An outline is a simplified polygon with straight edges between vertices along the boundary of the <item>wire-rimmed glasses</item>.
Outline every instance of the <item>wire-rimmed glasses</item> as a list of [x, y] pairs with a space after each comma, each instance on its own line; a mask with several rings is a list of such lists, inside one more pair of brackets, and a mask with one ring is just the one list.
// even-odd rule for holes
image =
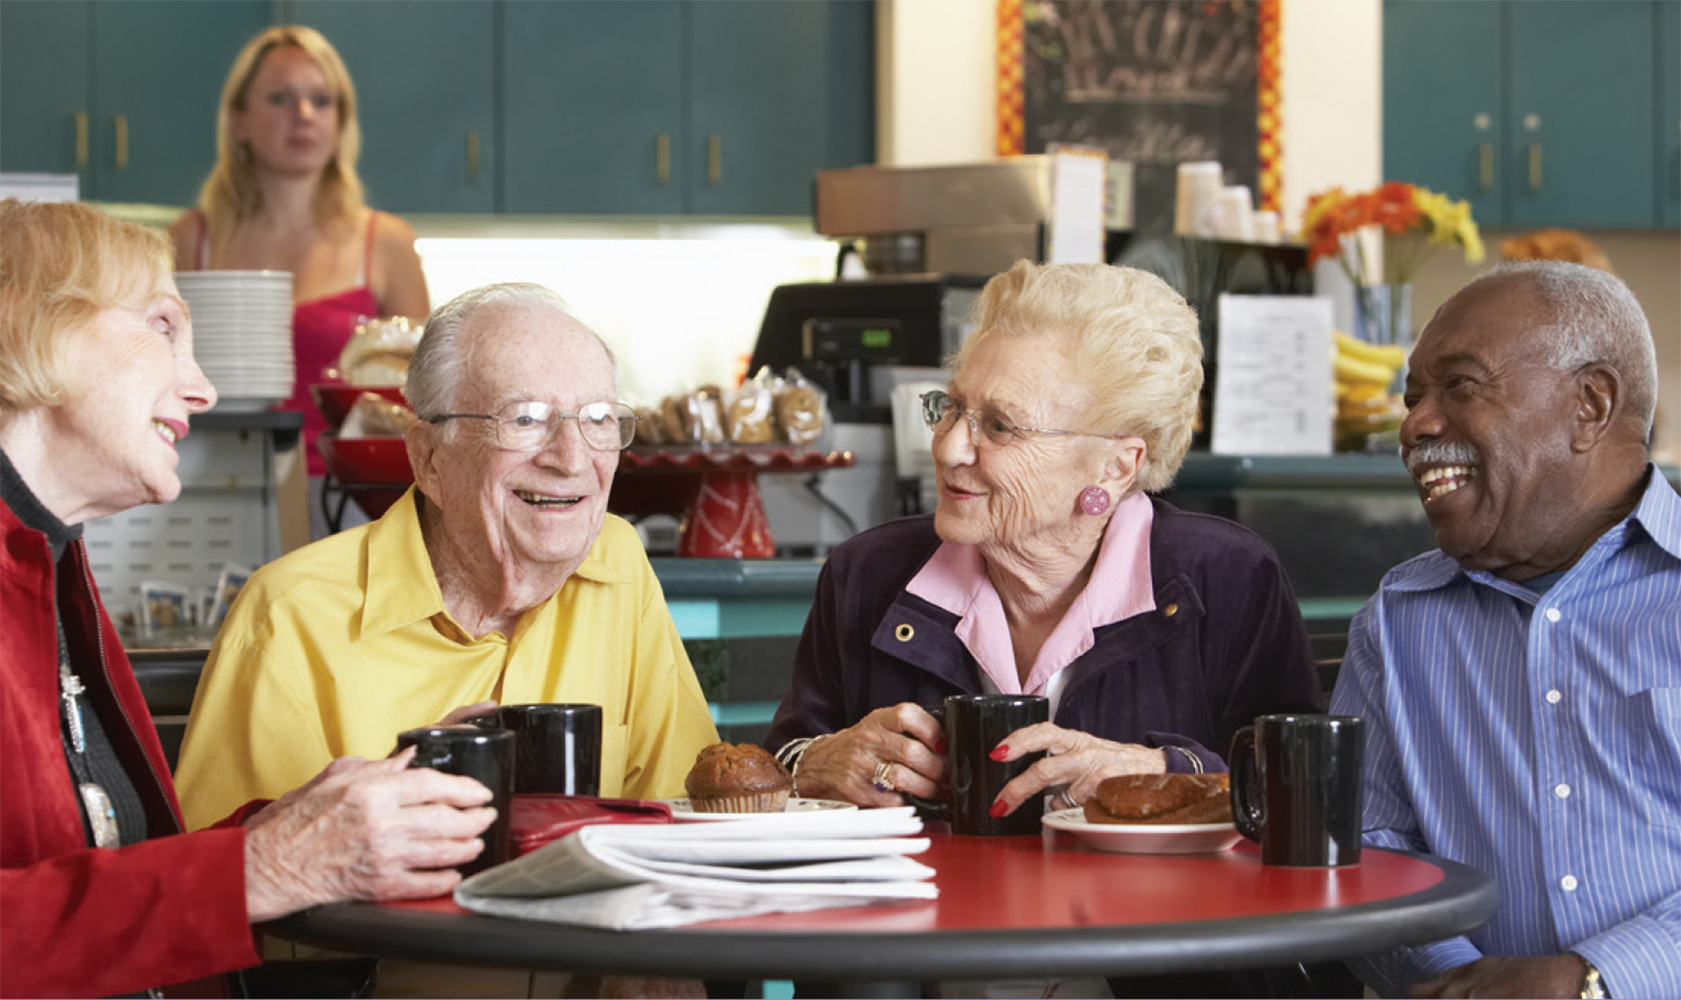
[[507, 451], [528, 452], [540, 450], [551, 442], [565, 420], [575, 420], [585, 444], [598, 451], [618, 451], [628, 447], [634, 437], [637, 417], [633, 408], [622, 402], [598, 402], [585, 404], [575, 412], [563, 412], [553, 405], [539, 401], [520, 401], [506, 404], [496, 414], [452, 413], [425, 418], [434, 424], [454, 419], [475, 419], [492, 421], [496, 444]]
[[989, 407], [967, 408], [947, 393], [940, 390], [933, 390], [920, 395], [924, 422], [934, 433], [947, 433], [954, 427], [959, 417], [967, 419], [971, 440], [978, 445], [983, 442], [993, 448], [1004, 448], [1021, 436], [1035, 434], [1069, 436], [1114, 437], [1110, 435], [1068, 430], [1025, 427], [1015, 424], [997, 410]]

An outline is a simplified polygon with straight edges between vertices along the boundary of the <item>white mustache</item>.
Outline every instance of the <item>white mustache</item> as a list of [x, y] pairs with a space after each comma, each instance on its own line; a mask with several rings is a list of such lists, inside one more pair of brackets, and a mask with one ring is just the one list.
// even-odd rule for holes
[[1474, 447], [1463, 443], [1432, 441], [1415, 447], [1405, 458], [1407, 470], [1415, 476], [1424, 467], [1446, 465], [1480, 465], [1480, 455]]

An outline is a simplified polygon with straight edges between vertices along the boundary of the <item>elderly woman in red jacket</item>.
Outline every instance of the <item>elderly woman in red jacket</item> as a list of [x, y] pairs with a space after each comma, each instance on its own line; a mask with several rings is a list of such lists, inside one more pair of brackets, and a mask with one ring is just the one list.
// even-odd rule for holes
[[1047, 791], [1058, 808], [1082, 803], [1102, 778], [1123, 773], [1224, 771], [1223, 755], [1235, 730], [1264, 712], [1319, 711], [1322, 694], [1296, 599], [1270, 547], [1235, 522], [1179, 510], [1147, 493], [1168, 487], [1189, 446], [1202, 378], [1198, 319], [1184, 300], [1153, 274], [1102, 265], [1036, 266], [1025, 261], [987, 283], [977, 307], [975, 331], [959, 351], [947, 389], [924, 396], [938, 479], [937, 511], [876, 526], [838, 546], [826, 563], [796, 657], [791, 687], [767, 739], [796, 770], [796, 793], [875, 806], [899, 805], [902, 793], [939, 798], [945, 774], [939, 725], [926, 710], [950, 694], [992, 692], [1047, 696], [1052, 720], [1011, 734], [994, 752], [998, 760], [1048, 752], [994, 801], [994, 816], [1040, 805]]
[[478, 855], [478, 835], [493, 818], [487, 789], [471, 779], [406, 768], [409, 754], [375, 762], [345, 757], [271, 805], [250, 804], [212, 829], [185, 834], [168, 769], [129, 662], [94, 585], [79, 527], [87, 520], [178, 495], [176, 444], [217, 395], [193, 359], [191, 319], [170, 275], [171, 247], [164, 237], [75, 204], [31, 204], [0, 200], [0, 789], [0, 994], [29, 996], [90, 996], [140, 991], [257, 964], [250, 925], [313, 905], [349, 899], [424, 897], [449, 892], [460, 877], [451, 867]]

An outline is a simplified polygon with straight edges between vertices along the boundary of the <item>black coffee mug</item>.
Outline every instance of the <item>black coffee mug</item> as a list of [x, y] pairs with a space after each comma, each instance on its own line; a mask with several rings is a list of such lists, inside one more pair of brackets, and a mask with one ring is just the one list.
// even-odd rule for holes
[[597, 796], [600, 792], [603, 718], [602, 706], [591, 704], [524, 704], [501, 706], [494, 715], [501, 728], [517, 734], [514, 789], [519, 794], [540, 793]]
[[1360, 863], [1363, 802], [1364, 721], [1361, 717], [1305, 714], [1262, 715], [1234, 735], [1230, 752], [1232, 809], [1236, 826], [1246, 837], [1260, 843], [1263, 864], [1299, 867], [1347, 866]]
[[510, 824], [515, 758], [515, 735], [505, 730], [456, 727], [428, 727], [401, 732], [396, 739], [399, 750], [412, 746], [417, 749], [409, 767], [427, 767], [441, 772], [474, 778], [491, 790], [497, 817], [481, 835], [485, 846], [479, 857], [459, 869], [465, 877], [508, 860], [511, 856]]
[[909, 795], [904, 796], [929, 819], [949, 820], [954, 834], [990, 836], [1038, 835], [1042, 811], [1036, 798], [1027, 801], [1006, 817], [992, 817], [989, 812], [1004, 786], [1045, 755], [1039, 751], [1006, 763], [993, 760], [989, 755], [1012, 732], [1049, 719], [1049, 700], [1038, 695], [953, 695], [944, 700], [943, 713], [949, 797], [947, 802], [933, 802]]

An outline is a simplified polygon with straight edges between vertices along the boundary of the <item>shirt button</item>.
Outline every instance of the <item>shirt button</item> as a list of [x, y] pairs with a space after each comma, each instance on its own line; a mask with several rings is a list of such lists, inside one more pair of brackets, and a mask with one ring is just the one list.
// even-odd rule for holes
[[1556, 608], [1549, 608], [1545, 613], [1546, 619], [1550, 622], [1558, 622], [1562, 617], [1561, 612]]
[[1554, 792], [1557, 797], [1561, 799], [1568, 798], [1571, 793], [1571, 787], [1566, 783], [1561, 783], [1555, 786]]
[[1545, 699], [1549, 704], [1558, 704], [1562, 699], [1562, 695], [1560, 691], [1553, 689], [1546, 692]]
[[1568, 892], [1572, 892], [1576, 890], [1578, 886], [1578, 879], [1572, 875], [1566, 875], [1560, 881], [1561, 888]]

